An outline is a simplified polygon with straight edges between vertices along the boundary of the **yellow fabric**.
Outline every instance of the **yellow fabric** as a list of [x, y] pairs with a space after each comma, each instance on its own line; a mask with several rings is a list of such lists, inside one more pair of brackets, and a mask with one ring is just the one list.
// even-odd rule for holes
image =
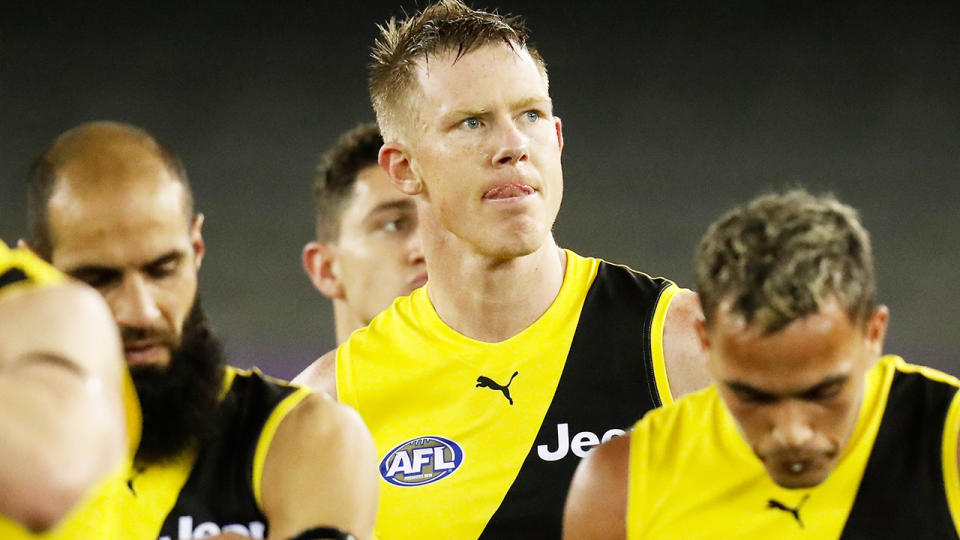
[[650, 343], [652, 344], [652, 356], [655, 381], [662, 405], [668, 405], [674, 402], [667, 374], [663, 348], [663, 332], [667, 311], [672, 300], [682, 289], [672, 284], [664, 290], [655, 311], [651, 327]]
[[[463, 463], [448, 476], [429, 484], [412, 487], [394, 485], [382, 480], [376, 535], [384, 539], [476, 539], [503, 499], [529, 451], [558, 384], [586, 294], [597, 272], [599, 261], [580, 257], [568, 251], [563, 286], [550, 308], [528, 328], [501, 343], [485, 343], [470, 339], [449, 328], [434, 311], [424, 287], [397, 301], [366, 328], [356, 332], [337, 352], [337, 389], [340, 399], [358, 410], [372, 432], [380, 461], [396, 446], [423, 436], [437, 436], [452, 440], [463, 448]], [[515, 371], [519, 373], [509, 389], [515, 404], [511, 406], [500, 391], [474, 388], [479, 374], [505, 385]]]
[[[823, 483], [813, 488], [791, 490], [775, 485], [738, 431], [738, 427], [713, 386], [687, 397], [671, 406], [651, 411], [637, 425], [631, 439], [627, 516], [628, 539], [686, 540], [728, 538], [767, 540], [815, 539], [819, 540], [839, 537], [852, 505], [882, 419], [891, 382], [898, 369], [913, 369], [898, 357], [888, 356], [882, 358], [867, 374], [864, 398], [857, 424], [838, 466]], [[804, 525], [802, 529], [789, 513], [767, 508], [769, 498], [795, 508], [803, 502], [801, 514]]]
[[197, 456], [196, 448], [192, 447], [173, 459], [132, 473], [129, 480], [133, 490], [126, 489], [120, 498], [123, 514], [123, 521], [125, 537], [134, 540], [155, 540], [166, 518], [175, 504], [180, 492], [187, 480]]
[[20, 249], [10, 249], [0, 241], [0, 275], [13, 268], [18, 268], [28, 276], [28, 281], [14, 283], [0, 288], [0, 297], [38, 286], [43, 286], [58, 283], [65, 280], [66, 276], [28, 250]]
[[265, 461], [271, 444], [278, 428], [288, 413], [301, 403], [301, 401], [312, 393], [309, 388], [299, 388], [280, 402], [273, 410], [264, 425], [258, 440], [254, 455], [252, 471], [252, 489], [258, 507], [263, 508], [261, 497], [262, 487], [262, 475]]
[[139, 441], [141, 429], [141, 416], [139, 404], [129, 373], [125, 371], [123, 395], [126, 414], [128, 439], [130, 443], [130, 450], [126, 459], [110, 474], [97, 484], [54, 530], [41, 534], [32, 534], [18, 524], [0, 516], [0, 540], [68, 540], [117, 539], [146, 540], [149, 536], [131, 536], [123, 520], [122, 510], [118, 503], [128, 492], [126, 484], [132, 465], [132, 459]]
[[958, 434], [960, 434], [960, 391], [954, 397], [948, 412], [944, 433], [943, 450], [943, 465], [945, 485], [948, 503], [953, 521], [957, 529], [958, 536], [960, 536], [960, 472], [958, 472]]
[[[129, 445], [126, 459], [92, 489], [56, 528], [44, 534], [32, 534], [20, 525], [0, 515], [0, 540], [82, 540], [106, 538], [115, 539], [130, 538], [123, 527], [121, 512], [117, 502], [126, 492], [126, 480], [129, 475], [133, 456], [139, 443], [142, 421], [139, 403], [128, 371], [124, 370], [122, 397], [124, 405]], [[13, 294], [31, 288], [59, 283], [66, 279], [64, 275], [29, 251], [21, 249], [11, 250], [0, 240], [0, 275], [12, 268], [20, 268], [30, 280], [0, 288], [0, 295]]]
[[[131, 489], [126, 489], [119, 500], [123, 509], [123, 521], [126, 538], [138, 540], [156, 540], [164, 522], [176, 503], [180, 493], [192, 470], [197, 457], [197, 447], [190, 447], [174, 458], [142, 469], [132, 470], [129, 478]], [[220, 400], [227, 394], [239, 370], [226, 365], [220, 396]]]

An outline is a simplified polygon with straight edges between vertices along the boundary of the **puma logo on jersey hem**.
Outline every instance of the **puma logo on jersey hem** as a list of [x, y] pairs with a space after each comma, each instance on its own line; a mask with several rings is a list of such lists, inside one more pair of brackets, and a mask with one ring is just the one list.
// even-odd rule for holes
[[804, 524], [800, 516], [800, 511], [805, 502], [809, 499], [810, 495], [806, 494], [795, 508], [792, 508], [774, 499], [769, 499], [767, 503], [767, 509], [776, 509], [791, 514], [798, 523], [800, 528], [804, 528]]
[[512, 383], [513, 379], [518, 375], [518, 371], [515, 371], [506, 385], [501, 385], [490, 378], [482, 375], [478, 376], [476, 387], [479, 388], [488, 388], [492, 390], [498, 390], [502, 392], [504, 396], [508, 401], [510, 405], [514, 404], [508, 388]]

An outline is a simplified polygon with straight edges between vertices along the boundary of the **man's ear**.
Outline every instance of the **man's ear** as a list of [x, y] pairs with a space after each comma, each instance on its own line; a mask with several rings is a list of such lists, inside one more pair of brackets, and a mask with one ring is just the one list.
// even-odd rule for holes
[[554, 117], [555, 128], [558, 141], [559, 150], [561, 154], [564, 146], [564, 142], [562, 128], [562, 120], [558, 117]]
[[889, 318], [889, 311], [888, 307], [884, 305], [879, 305], [866, 323], [866, 338], [869, 349], [873, 355], [879, 357], [882, 353], [885, 336]]
[[317, 290], [330, 299], [344, 299], [344, 291], [339, 278], [339, 270], [336, 260], [334, 247], [327, 243], [312, 241], [304, 246], [302, 253], [302, 262], [304, 270]]
[[696, 318], [694, 322], [694, 327], [699, 340], [700, 346], [705, 356], [706, 357], [709, 350], [710, 342], [707, 334], [704, 317], [701, 315]]
[[400, 142], [388, 142], [381, 147], [378, 157], [378, 163], [390, 178], [393, 184], [402, 192], [408, 195], [419, 195], [423, 190], [422, 182], [416, 178], [406, 153], [406, 148]]
[[192, 219], [189, 232], [190, 236], [191, 246], [194, 252], [196, 268], [199, 270], [202, 264], [202, 261], [205, 255], [205, 242], [202, 235], [202, 228], [204, 221], [204, 215], [199, 213]]

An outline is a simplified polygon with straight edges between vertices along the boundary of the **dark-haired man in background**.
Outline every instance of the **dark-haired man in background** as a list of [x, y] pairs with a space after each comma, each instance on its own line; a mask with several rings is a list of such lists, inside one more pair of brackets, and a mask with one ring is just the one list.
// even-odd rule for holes
[[342, 343], [353, 331], [366, 325], [398, 297], [405, 296], [426, 282], [426, 268], [418, 234], [418, 220], [413, 199], [396, 189], [378, 163], [378, 156], [383, 140], [375, 123], [364, 123], [343, 134], [337, 143], [324, 154], [318, 166], [313, 188], [316, 211], [316, 238], [303, 248], [303, 267], [317, 289], [333, 301], [337, 343]]
[[318, 394], [225, 365], [220, 342], [210, 329], [198, 299], [198, 272], [206, 249], [201, 233], [203, 215], [194, 213], [192, 195], [184, 168], [175, 154], [140, 129], [117, 123], [99, 122], [81, 125], [60, 135], [36, 162], [29, 176], [28, 216], [33, 250], [64, 272], [93, 286], [105, 299], [120, 330], [126, 359], [143, 407], [143, 435], [122, 505], [126, 513], [125, 534], [131, 538], [182, 539], [236, 534], [257, 538], [284, 539], [316, 526], [336, 527], [368, 539], [376, 503], [376, 482], [371, 470], [375, 457], [367, 431], [354, 413]]

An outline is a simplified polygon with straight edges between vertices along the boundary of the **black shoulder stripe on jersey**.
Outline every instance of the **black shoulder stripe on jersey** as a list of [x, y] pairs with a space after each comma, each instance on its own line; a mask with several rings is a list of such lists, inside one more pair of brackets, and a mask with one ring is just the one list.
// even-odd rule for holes
[[671, 283], [663, 278], [652, 278], [624, 267], [601, 262], [596, 277], [587, 294], [558, 386], [533, 445], [503, 501], [484, 529], [480, 539], [555, 539], [561, 536], [562, 514], [568, 488], [579, 460], [572, 451], [560, 460], [547, 462], [539, 458], [537, 446], [543, 444], [553, 449], [557, 444], [559, 423], [567, 424], [570, 438], [579, 432], [590, 431], [600, 437], [610, 428], [627, 430], [646, 412], [661, 404], [654, 377], [650, 336], [652, 321], [660, 295]]
[[214, 431], [203, 442], [201, 451], [185, 484], [179, 494], [176, 502], [161, 528], [161, 535], [177, 538], [179, 516], [191, 516], [194, 522], [241, 523], [260, 521], [269, 525], [256, 502], [252, 489], [252, 466], [256, 447], [263, 427], [274, 408], [287, 396], [297, 390], [297, 387], [281, 384], [255, 371], [237, 373], [229, 390], [218, 408]]
[[14, 267], [7, 270], [0, 277], [0, 288], [2, 288], [20, 282], [28, 281], [29, 277], [27, 275], [22, 269]]
[[951, 385], [930, 379], [921, 374], [898, 371], [894, 377], [880, 427], [850, 514], [840, 540], [929, 538], [957, 540], [957, 536], [947, 503], [942, 466], [942, 439], [946, 415], [957, 388]]

